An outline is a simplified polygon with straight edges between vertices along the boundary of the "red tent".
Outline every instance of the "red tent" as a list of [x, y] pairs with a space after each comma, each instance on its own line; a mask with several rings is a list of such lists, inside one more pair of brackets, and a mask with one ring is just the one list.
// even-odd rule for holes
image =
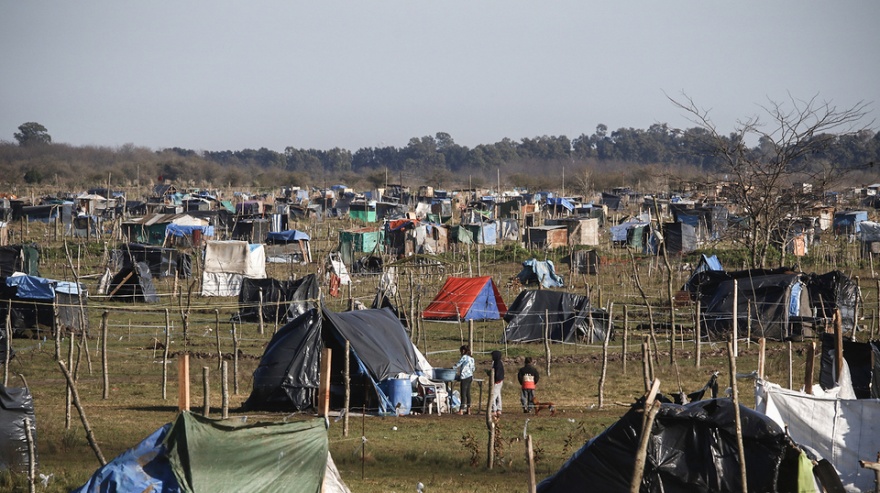
[[506, 306], [495, 284], [490, 276], [472, 278], [462, 278], [450, 277], [432, 302], [423, 312], [423, 318], [429, 320], [488, 320], [501, 319], [507, 312]]

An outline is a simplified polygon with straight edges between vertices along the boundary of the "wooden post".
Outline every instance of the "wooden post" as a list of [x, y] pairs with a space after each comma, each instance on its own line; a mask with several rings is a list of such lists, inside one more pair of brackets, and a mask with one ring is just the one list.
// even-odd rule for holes
[[170, 317], [169, 310], [165, 308], [165, 318], [166, 322], [165, 331], [165, 342], [163, 352], [162, 377], [162, 399], [167, 400], [167, 380], [170, 345]]
[[[70, 429], [72, 419], [71, 408], [73, 398], [71, 385], [68, 385], [66, 395], [66, 402], [65, 409], [66, 407], [65, 420], [65, 429]], [[67, 363], [68, 367], [73, 367], [74, 341], [74, 333], [69, 333], [68, 358]], [[73, 378], [74, 382], [75, 378]]]
[[203, 391], [203, 416], [209, 417], [210, 413], [210, 396], [209, 373], [209, 367], [205, 366], [202, 369]]
[[3, 383], [4, 387], [8, 387], [9, 367], [11, 356], [11, 342], [12, 338], [11, 319], [11, 298], [9, 304], [10, 307], [7, 312], [5, 331], [5, 351], [4, 374]]
[[765, 372], [766, 352], [766, 340], [763, 336], [758, 340], [759, 344], [758, 365], [757, 370], [759, 379], [763, 380]]
[[215, 316], [215, 332], [217, 353], [218, 363], [218, 369], [221, 369], [223, 361], [223, 358], [221, 348], [220, 323], [219, 314], [219, 310], [215, 308], [214, 312]]
[[345, 341], [344, 368], [345, 392], [343, 414], [343, 436], [347, 437], [349, 434], [349, 422], [350, 400], [351, 387], [350, 382], [350, 342], [347, 340]]
[[329, 417], [330, 391], [330, 375], [332, 351], [329, 347], [322, 350], [321, 356], [319, 382], [319, 392], [318, 415], [326, 418]]
[[31, 429], [31, 422], [29, 418], [25, 416], [24, 421], [25, 435], [28, 452], [28, 469], [27, 473], [28, 481], [28, 493], [35, 493], [35, 474], [36, 462], [35, 447]]
[[262, 287], [258, 289], [259, 304], [258, 311], [259, 329], [259, 333], [261, 336], [265, 333], [263, 317], [263, 292]]
[[226, 361], [222, 361], [221, 365], [222, 379], [222, 418], [227, 420], [228, 416], [229, 401], [228, 382], [228, 366]]
[[736, 379], [736, 356], [733, 351], [733, 344], [728, 341], [729, 368], [730, 376], [730, 383], [732, 391], [732, 398], [734, 406], [734, 414], [737, 444], [739, 464], [740, 465], [741, 485], [743, 493], [748, 493], [748, 488], [745, 452], [743, 442], [741, 420], [739, 405], [738, 389]]
[[238, 371], [238, 360], [239, 346], [238, 333], [237, 328], [235, 322], [232, 322], [233, 351], [233, 394], [238, 396], [239, 392]]
[[641, 489], [641, 484], [646, 460], [647, 450], [655, 418], [661, 406], [660, 402], [655, 400], [646, 412], [645, 423], [641, 431], [639, 446], [635, 459], [634, 471], [630, 487], [630, 493], [639, 493]]
[[628, 329], [628, 307], [625, 303], [623, 306], [623, 332], [621, 352], [622, 368], [623, 374], [626, 375], [627, 371], [627, 357]]
[[526, 457], [529, 475], [528, 482], [529, 493], [536, 493], [536, 479], [534, 458], [533, 449], [533, 442], [530, 434], [526, 436], [525, 444], [526, 450]]
[[733, 294], [732, 325], [732, 353], [734, 357], [738, 356], [738, 348], [737, 344], [738, 336], [738, 279], [733, 279]]
[[844, 365], [843, 344], [843, 340], [842, 317], [839, 309], [835, 309], [834, 315], [835, 343], [835, 380], [839, 385]]
[[495, 423], [493, 416], [492, 408], [494, 393], [494, 380], [495, 374], [494, 369], [490, 369], [488, 383], [490, 387], [488, 394], [489, 395], [487, 404], [486, 423], [488, 431], [487, 460], [487, 468], [491, 470], [494, 466], [494, 458], [495, 452], [494, 448], [495, 436]]
[[474, 348], [474, 324], [474, 320], [469, 320], [468, 323], [468, 346], [472, 351]]
[[543, 341], [545, 353], [545, 367], [546, 375], [550, 375], [551, 371], [550, 366], [551, 366], [550, 357], [550, 335], [549, 310], [545, 310], [544, 318], [543, 337]]
[[788, 367], [787, 375], [788, 379], [788, 389], [791, 390], [793, 389], [793, 367], [792, 342], [787, 340]]
[[58, 361], [61, 370], [67, 382], [68, 388], [72, 395], [73, 404], [77, 409], [81, 419], [82, 424], [86, 433], [87, 440], [99, 461], [102, 466], [106, 465], [106, 462], [97, 443], [84, 411], [81, 405], [75, 383], [71, 375], [63, 361]]
[[178, 411], [190, 411], [190, 389], [189, 366], [189, 353], [183, 353], [178, 358]]
[[609, 320], [606, 329], [605, 337], [603, 341], [602, 362], [601, 373], [598, 386], [598, 405], [599, 409], [602, 409], [604, 405], [604, 391], [605, 381], [607, 374], [608, 352], [608, 348], [610, 339], [612, 323], [611, 324], [613, 302], [609, 302], [608, 311]]
[[816, 345], [814, 341], [810, 341], [807, 346], [805, 368], [804, 390], [806, 394], [812, 394], [814, 367], [815, 353]]
[[696, 305], [696, 312], [695, 335], [695, 366], [698, 370], [701, 366], [701, 302], [698, 298]]
[[[102, 363], [103, 387], [103, 399], [105, 400], [109, 399], [110, 394], [109, 379], [109, 373], [107, 347], [108, 331], [108, 321], [109, 311], [105, 309], [102, 314], [101, 329], [101, 341], [102, 345], [101, 349]], [[85, 330], [84, 326], [81, 330]]]
[[642, 361], [645, 393], [650, 389], [651, 382], [649, 366], [650, 358], [649, 349], [649, 345], [646, 339], [642, 344]]

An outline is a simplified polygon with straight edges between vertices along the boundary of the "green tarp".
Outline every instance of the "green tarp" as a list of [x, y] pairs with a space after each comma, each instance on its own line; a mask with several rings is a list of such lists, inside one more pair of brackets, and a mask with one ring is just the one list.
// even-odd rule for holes
[[182, 491], [189, 493], [253, 492], [320, 493], [328, 459], [328, 440], [324, 421], [319, 419], [301, 422], [279, 423], [262, 423], [233, 425], [228, 422], [219, 422], [189, 413], [181, 413], [166, 438], [169, 460]]

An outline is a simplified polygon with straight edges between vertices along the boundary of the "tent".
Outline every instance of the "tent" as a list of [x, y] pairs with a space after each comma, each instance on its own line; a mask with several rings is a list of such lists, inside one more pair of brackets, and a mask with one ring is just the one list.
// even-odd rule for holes
[[239, 298], [239, 306], [238, 319], [244, 321], [255, 322], [261, 320], [276, 323], [292, 319], [312, 308], [317, 308], [317, 302], [319, 295], [319, 286], [315, 274], [310, 274], [297, 280], [287, 281], [281, 281], [269, 278], [259, 279], [243, 278]]
[[201, 296], [239, 296], [242, 281], [243, 277], [258, 278], [266, 278], [266, 261], [263, 244], [250, 244], [244, 241], [230, 240], [232, 241], [208, 241], [205, 249]]
[[502, 342], [529, 342], [542, 341], [544, 337], [545, 324], [549, 323], [549, 340], [561, 342], [573, 342], [590, 334], [592, 324], [592, 340], [603, 340], [607, 323], [607, 314], [603, 311], [592, 311], [588, 298], [572, 293], [544, 290], [522, 290], [510, 307], [504, 317], [508, 325], [504, 332]]
[[553, 262], [549, 260], [539, 261], [534, 258], [522, 262], [523, 268], [516, 277], [523, 285], [533, 284], [538, 283], [545, 288], [562, 287], [565, 285], [562, 277], [556, 274]]
[[37, 444], [36, 425], [33, 397], [27, 387], [5, 387], [0, 384], [0, 471], [26, 472], [28, 469], [29, 457], [25, 425], [25, 419], [29, 419], [31, 438]]
[[[318, 388], [321, 350], [328, 347], [332, 350], [330, 384], [331, 408], [342, 408], [344, 396], [345, 359], [344, 354], [345, 340], [350, 343], [350, 357], [351, 407], [376, 410], [380, 413], [394, 413], [394, 406], [382, 383], [404, 377], [408, 386], [410, 376], [420, 371], [418, 353], [397, 316], [388, 308], [335, 313], [326, 310], [310, 309], [280, 329], [270, 341], [254, 374], [253, 391], [243, 406], [244, 410], [284, 410], [303, 411], [313, 407], [313, 397]], [[407, 399], [411, 397], [411, 387], [408, 387]]]
[[791, 438], [803, 447], [811, 449], [822, 459], [829, 461], [834, 467], [847, 491], [874, 491], [874, 471], [859, 466], [859, 460], [875, 461], [880, 440], [880, 401], [873, 399], [842, 399], [833, 392], [823, 392], [819, 386], [814, 386], [811, 394], [785, 389], [775, 384], [758, 380], [756, 389], [757, 409], [785, 429]]
[[[662, 404], [653, 424], [640, 490], [649, 492], [682, 493], [730, 491], [743, 491], [738, 458], [733, 403], [730, 399], [709, 399], [682, 405], [667, 403]], [[641, 435], [643, 415], [640, 403], [635, 405], [617, 422], [589, 441], [564, 464], [560, 470], [540, 483], [537, 488], [538, 493], [565, 493], [576, 491], [629, 492], [635, 458]], [[763, 414], [739, 405], [747, 470], [747, 491], [800, 491], [797, 482], [801, 464], [799, 452], [781, 427]]]
[[119, 246], [111, 255], [111, 263], [115, 266], [116, 270], [133, 265], [138, 262], [147, 262], [152, 277], [162, 277], [177, 276], [181, 278], [190, 278], [192, 270], [192, 260], [190, 255], [173, 248], [166, 248], [135, 243], [127, 243]]
[[695, 283], [699, 281], [699, 274], [708, 271], [712, 271], [723, 272], [724, 270], [719, 259], [718, 259], [716, 255], [708, 256], [702, 253], [700, 260], [697, 265], [693, 270], [691, 276], [682, 289], [694, 293], [697, 291]]
[[[11, 311], [10, 318], [13, 328], [22, 330], [31, 328], [46, 327], [54, 330], [56, 326], [72, 332], [79, 332], [82, 327], [79, 306], [79, 289], [83, 290], [83, 304], [87, 304], [87, 295], [82, 284], [77, 287], [76, 283], [49, 279], [17, 273], [5, 278], [0, 279], [0, 319], [5, 320], [11, 303]], [[84, 322], [88, 331], [88, 320]], [[58, 313], [56, 318], [55, 309], [56, 305]]]
[[13, 245], [0, 247], [0, 276], [10, 276], [16, 272], [22, 272], [29, 275], [38, 276], [39, 257], [39, 253], [35, 245]]
[[427, 320], [445, 320], [449, 321], [464, 320], [497, 320], [503, 317], [507, 309], [495, 284], [490, 276], [467, 278], [449, 277], [434, 299], [423, 312], [423, 318]]
[[297, 260], [308, 263], [312, 262], [310, 243], [310, 238], [308, 234], [297, 230], [284, 230], [286, 231], [269, 232], [266, 241], [266, 252], [270, 262], [274, 260], [289, 262], [293, 260]]
[[311, 493], [345, 493], [349, 491], [341, 479], [329, 453], [326, 425], [323, 419], [310, 419], [306, 421], [269, 423], [248, 423], [242, 420], [215, 421], [184, 411], [174, 421], [160, 428], [136, 446], [126, 451], [95, 472], [89, 480], [74, 493], [93, 493], [120, 491], [167, 493], [278, 492]]
[[116, 274], [111, 278], [108, 288], [108, 297], [112, 300], [117, 301], [136, 302], [155, 303], [159, 302], [159, 297], [153, 284], [149, 266], [144, 262], [138, 262], [134, 264], [124, 267]]

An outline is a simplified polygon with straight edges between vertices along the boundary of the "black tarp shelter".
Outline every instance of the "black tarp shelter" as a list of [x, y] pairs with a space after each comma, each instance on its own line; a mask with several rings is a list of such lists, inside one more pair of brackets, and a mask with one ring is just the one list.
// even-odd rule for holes
[[313, 407], [313, 398], [318, 388], [321, 350], [326, 347], [332, 349], [330, 388], [331, 408], [341, 408], [344, 399], [345, 341], [350, 343], [350, 368], [351, 394], [350, 407], [355, 408], [362, 407], [374, 412], [385, 413], [394, 412], [390, 401], [378, 384], [382, 381], [416, 373], [417, 359], [414, 347], [401, 323], [389, 308], [336, 313], [325, 310], [310, 309], [280, 329], [270, 341], [255, 372], [252, 393], [243, 405], [243, 410], [282, 410], [303, 411]]
[[110, 281], [108, 289], [108, 295], [110, 299], [115, 301], [157, 303], [159, 299], [151, 277], [149, 265], [144, 262], [138, 262], [134, 264], [120, 269], [118, 273], [114, 275]]
[[[765, 415], [743, 406], [739, 406], [747, 471], [747, 488], [742, 488], [735, 425], [735, 409], [731, 399], [710, 399], [683, 405], [663, 403], [652, 427], [640, 492], [687, 493], [731, 491], [797, 491], [799, 451], [778, 425]], [[604, 493], [629, 492], [635, 458], [641, 436], [643, 418], [642, 403], [637, 403], [617, 422], [589, 441], [564, 464], [560, 470], [540, 483], [537, 488], [538, 493], [568, 493], [578, 491], [600, 491]]]
[[37, 439], [33, 397], [27, 387], [5, 387], [0, 384], [0, 471], [7, 470], [22, 473], [27, 472], [28, 468], [29, 456], [26, 433], [25, 418], [30, 421], [30, 432], [34, 443], [38, 443]]
[[607, 314], [603, 311], [592, 311], [588, 297], [566, 292], [545, 290], [522, 290], [504, 315], [504, 319], [508, 324], [502, 337], [502, 342], [530, 342], [543, 341], [545, 328], [545, 323], [549, 322], [550, 340], [560, 342], [573, 342], [590, 335], [592, 325], [592, 341], [604, 340], [607, 324]]
[[12, 245], [0, 247], [0, 276], [9, 276], [16, 272], [22, 272], [29, 275], [38, 276], [39, 257], [39, 253], [35, 245]]
[[152, 277], [167, 277], [176, 276], [180, 278], [189, 278], [192, 274], [192, 263], [191, 256], [174, 248], [166, 248], [136, 243], [127, 243], [119, 246], [113, 253], [113, 260], [117, 270], [141, 262], [147, 263]]
[[241, 290], [239, 294], [239, 307], [238, 318], [243, 321], [256, 322], [262, 317], [262, 321], [276, 323], [286, 322], [295, 318], [308, 310], [318, 306], [319, 288], [317, 278], [313, 273], [297, 280], [288, 280], [284, 281], [268, 278], [243, 278]]
[[816, 310], [818, 317], [831, 320], [835, 311], [840, 309], [842, 327], [845, 332], [853, 329], [856, 306], [861, 302], [859, 289], [857, 283], [840, 271], [832, 271], [822, 275], [810, 274], [807, 279], [811, 303]]

